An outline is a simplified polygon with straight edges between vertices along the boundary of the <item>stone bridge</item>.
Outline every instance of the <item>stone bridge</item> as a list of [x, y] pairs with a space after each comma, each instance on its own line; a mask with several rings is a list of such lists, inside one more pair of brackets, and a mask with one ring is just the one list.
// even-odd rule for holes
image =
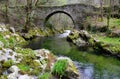
[[96, 10], [95, 7], [82, 4], [73, 4], [71, 5], [57, 6], [50, 7], [44, 6], [40, 7], [42, 6], [36, 8], [35, 11], [35, 15], [38, 15], [35, 17], [39, 17], [38, 20], [36, 20], [38, 24], [36, 25], [42, 25], [44, 27], [46, 22], [48, 21], [51, 16], [57, 13], [63, 13], [69, 16], [73, 22], [74, 23], [74, 27], [77, 28], [79, 27], [77, 26], [82, 26], [82, 25], [84, 22], [87, 16], [88, 16], [93, 12]]
[[[33, 8], [30, 14], [31, 22], [32, 24], [38, 27], [43, 28], [45, 27], [45, 23], [48, 21], [51, 16], [57, 13], [63, 13], [69, 16], [72, 20], [74, 24], [74, 28], [78, 28], [78, 26], [81, 26], [81, 28], [84, 22], [87, 17], [88, 16], [92, 14], [98, 10], [94, 7], [89, 5], [79, 4], [70, 4], [72, 5], [56, 6], [38, 6]], [[24, 25], [26, 20], [25, 17], [26, 19], [26, 11], [25, 6], [18, 6], [14, 7], [8, 7], [8, 17], [10, 24], [14, 25], [15, 26], [20, 26], [20, 27]], [[4, 16], [4, 13], [3, 14]]]

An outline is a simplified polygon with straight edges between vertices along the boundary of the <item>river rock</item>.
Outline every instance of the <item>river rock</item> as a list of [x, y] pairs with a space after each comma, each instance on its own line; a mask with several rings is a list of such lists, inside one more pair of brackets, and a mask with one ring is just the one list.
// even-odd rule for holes
[[79, 47], [83, 47], [88, 46], [88, 42], [85, 40], [88, 40], [91, 36], [88, 34], [89, 33], [83, 30], [79, 31], [75, 30], [74, 31], [73, 30], [67, 38], [68, 41], [72, 42]]
[[13, 27], [11, 27], [9, 28], [10, 32], [15, 33], [15, 28]]
[[0, 24], [0, 32], [5, 32], [9, 30], [7, 29], [5, 24]]
[[17, 79], [18, 73], [15, 72], [10, 74], [6, 77], [9, 79]]
[[120, 37], [120, 30], [118, 29], [111, 31], [111, 34], [108, 36], [113, 37]]
[[52, 66], [56, 59], [56, 58], [49, 50], [45, 49], [41, 49], [39, 50], [35, 50], [36, 53], [35, 54], [38, 59], [42, 62], [44, 63], [40, 66], [44, 69], [51, 69]]
[[87, 44], [85, 41], [80, 38], [79, 38], [75, 40], [73, 40], [73, 43], [80, 47], [86, 46]]
[[27, 75], [28, 74], [24, 75], [21, 75], [17, 78], [20, 79], [36, 79], [32, 77]]
[[15, 66], [11, 66], [8, 70], [12, 72], [12, 73], [9, 74], [7, 78], [10, 79], [17, 79], [18, 75], [19, 68], [18, 67], [14, 65]]
[[9, 70], [9, 71], [18, 73], [19, 69], [17, 66], [14, 65], [10, 67]]

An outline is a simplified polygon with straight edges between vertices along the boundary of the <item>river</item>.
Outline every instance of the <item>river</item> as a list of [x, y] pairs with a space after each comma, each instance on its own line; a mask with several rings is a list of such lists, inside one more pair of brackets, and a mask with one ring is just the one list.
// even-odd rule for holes
[[[112, 57], [99, 55], [94, 52], [92, 48], [79, 48], [74, 45], [71, 43], [67, 42], [66, 37], [70, 31], [65, 31], [66, 33], [56, 35], [47, 37], [42, 37], [34, 39], [31, 41], [30, 42], [27, 46], [28, 48], [37, 49], [43, 48], [51, 50], [55, 55], [62, 56], [66, 56], [71, 58], [74, 62], [76, 66], [79, 71], [80, 75], [81, 78], [79, 79], [120, 79], [120, 61], [117, 59]], [[99, 53], [98, 51], [97, 53]]]

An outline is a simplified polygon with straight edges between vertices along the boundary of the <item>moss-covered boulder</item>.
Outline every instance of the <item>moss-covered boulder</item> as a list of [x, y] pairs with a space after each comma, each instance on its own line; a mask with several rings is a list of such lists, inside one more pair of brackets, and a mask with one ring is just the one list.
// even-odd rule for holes
[[39, 36], [40, 37], [48, 35], [46, 33], [46, 32], [37, 27], [33, 27], [29, 29], [28, 33], [25, 33], [21, 35], [26, 39], [32, 39]]
[[[8, 48], [4, 48], [0, 49], [0, 69], [3, 69], [0, 72], [1, 73], [5, 71], [9, 74], [7, 74], [8, 79], [22, 78], [23, 77], [26, 75], [28, 75], [25, 77], [32, 77], [30, 78], [34, 77], [34, 76], [38, 78], [43, 72], [48, 72], [46, 71], [50, 72], [53, 64], [54, 64], [54, 61], [55, 63], [56, 58], [50, 51], [45, 49], [35, 50], [30, 49], [26, 48], [27, 49], [19, 47], [15, 47], [15, 49], [13, 50]], [[17, 68], [17, 73], [16, 71]]]
[[57, 60], [53, 66], [52, 71], [53, 74], [59, 78], [65, 78], [63, 77], [70, 79], [79, 79], [79, 74], [74, 64], [73, 65], [73, 61], [69, 58], [65, 57], [58, 57]]
[[[81, 32], [80, 34], [79, 31], [75, 30], [70, 33], [69, 36], [67, 36], [67, 40], [74, 43], [76, 45], [80, 47], [84, 47], [84, 46], [87, 46], [89, 44], [85, 41], [86, 37], [84, 36], [84, 33], [83, 33], [85, 31]], [[85, 39], [84, 38], [85, 38]]]

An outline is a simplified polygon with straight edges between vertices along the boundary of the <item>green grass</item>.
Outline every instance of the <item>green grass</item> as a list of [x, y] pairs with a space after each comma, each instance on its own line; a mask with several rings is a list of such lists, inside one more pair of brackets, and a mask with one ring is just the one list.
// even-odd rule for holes
[[61, 60], [57, 60], [54, 65], [53, 68], [52, 73], [57, 75], [61, 77], [65, 74], [65, 71], [67, 67], [67, 60], [65, 59], [59, 59]]
[[118, 37], [113, 37], [115, 38], [103, 36], [97, 36], [96, 38], [101, 41], [107, 44], [111, 44], [116, 46], [120, 46], [120, 38]]

